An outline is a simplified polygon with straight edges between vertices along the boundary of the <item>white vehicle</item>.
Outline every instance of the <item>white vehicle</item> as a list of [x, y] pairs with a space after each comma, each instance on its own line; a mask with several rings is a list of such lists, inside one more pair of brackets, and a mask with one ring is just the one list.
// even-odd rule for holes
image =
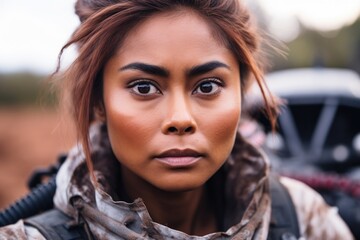
[[[267, 141], [267, 147], [275, 151], [281, 158], [305, 162], [321, 166], [321, 168], [331, 169], [341, 173], [355, 166], [360, 166], [360, 77], [354, 71], [343, 69], [317, 68], [303, 68], [278, 71], [268, 74], [266, 78], [269, 89], [277, 96], [284, 100], [285, 104], [281, 108], [278, 125], [279, 135], [274, 139]], [[258, 107], [262, 106], [257, 89], [254, 87], [248, 97], [249, 112], [256, 117], [264, 125], [269, 136], [273, 136], [263, 116], [259, 115]]]

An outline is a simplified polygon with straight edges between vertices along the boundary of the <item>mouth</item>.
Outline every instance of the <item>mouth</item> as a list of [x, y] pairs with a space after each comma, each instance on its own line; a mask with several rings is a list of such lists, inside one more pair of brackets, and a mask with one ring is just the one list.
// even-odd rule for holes
[[190, 149], [186, 149], [182, 150], [178, 149], [172, 149], [164, 152], [159, 155], [155, 156], [154, 159], [159, 161], [171, 167], [188, 167], [195, 164], [197, 162], [201, 159], [204, 155], [194, 150]]

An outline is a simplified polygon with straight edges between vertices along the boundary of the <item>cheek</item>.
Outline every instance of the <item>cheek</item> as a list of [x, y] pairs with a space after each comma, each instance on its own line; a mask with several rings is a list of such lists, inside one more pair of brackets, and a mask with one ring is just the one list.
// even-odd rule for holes
[[125, 97], [127, 94], [119, 94], [111, 99], [109, 94], [105, 102], [106, 116], [106, 120], [110, 142], [113, 150], [118, 159], [128, 159], [131, 161], [143, 157], [145, 151], [145, 147], [151, 140], [154, 134], [154, 130], [159, 128], [154, 112], [152, 107], [139, 106], [130, 99]]
[[143, 124], [145, 119], [142, 118], [143, 114], [136, 117], [125, 114], [121, 112], [111, 112], [110, 115], [108, 111], [107, 117], [107, 121], [108, 131], [111, 139], [114, 144], [119, 145], [124, 145], [131, 142], [139, 142], [139, 145], [143, 141], [147, 142], [151, 131], [149, 128], [149, 121], [147, 124]]
[[240, 116], [240, 110], [236, 108], [229, 108], [224, 110], [219, 113], [220, 114], [214, 116], [209, 119], [211, 126], [211, 130], [207, 131], [207, 134], [212, 136], [213, 142], [213, 144], [223, 144], [231, 142], [235, 139], [235, 137]]
[[230, 153], [233, 147], [240, 118], [240, 110], [241, 112], [240, 100], [233, 101], [227, 100], [223, 104], [219, 105], [216, 109], [214, 109], [212, 114], [207, 114], [205, 120], [200, 126], [201, 130], [203, 134], [207, 140], [210, 149], [213, 149], [212, 154], [221, 160], [225, 160]]

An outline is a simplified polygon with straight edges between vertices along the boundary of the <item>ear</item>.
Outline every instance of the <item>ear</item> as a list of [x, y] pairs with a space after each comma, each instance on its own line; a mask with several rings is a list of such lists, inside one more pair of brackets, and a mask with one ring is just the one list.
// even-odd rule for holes
[[103, 122], [106, 122], [106, 113], [105, 108], [103, 103], [99, 104], [99, 105], [95, 107], [94, 112], [95, 112], [95, 116], [96, 120]]

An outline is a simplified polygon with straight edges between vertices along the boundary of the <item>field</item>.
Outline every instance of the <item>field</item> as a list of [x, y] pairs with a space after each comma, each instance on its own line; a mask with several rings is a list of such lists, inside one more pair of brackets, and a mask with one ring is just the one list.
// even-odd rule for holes
[[34, 108], [6, 108], [0, 108], [0, 210], [17, 199], [23, 196], [28, 192], [27, 185], [27, 181], [33, 171], [40, 168], [46, 167], [56, 162], [57, 157], [60, 153], [64, 153], [75, 144], [75, 137], [74, 128], [68, 118], [54, 110]]

